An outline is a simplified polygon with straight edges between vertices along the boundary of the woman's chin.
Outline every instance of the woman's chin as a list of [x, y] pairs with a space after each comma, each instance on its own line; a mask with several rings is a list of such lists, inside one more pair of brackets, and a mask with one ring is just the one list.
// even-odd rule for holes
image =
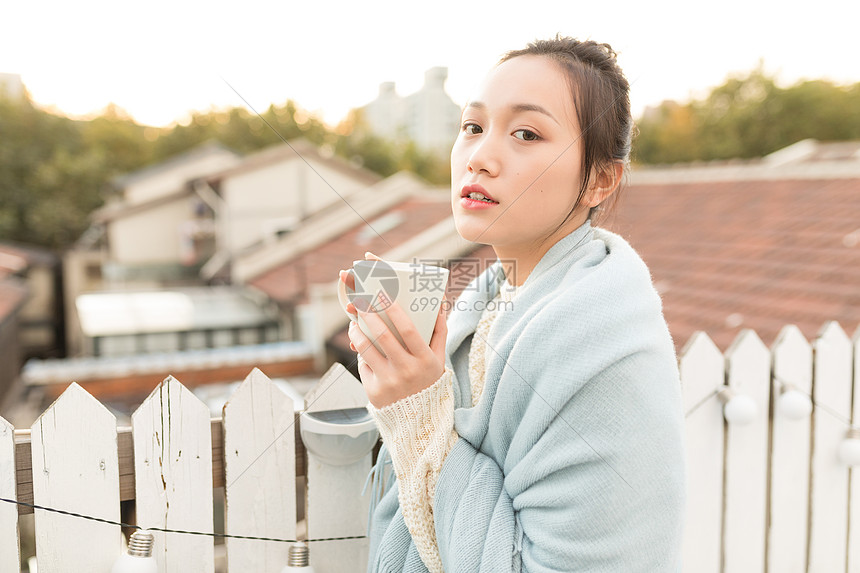
[[490, 237], [487, 231], [486, 224], [479, 224], [475, 222], [458, 220], [455, 216], [455, 226], [458, 233], [464, 240], [485, 245], [490, 244], [488, 241]]

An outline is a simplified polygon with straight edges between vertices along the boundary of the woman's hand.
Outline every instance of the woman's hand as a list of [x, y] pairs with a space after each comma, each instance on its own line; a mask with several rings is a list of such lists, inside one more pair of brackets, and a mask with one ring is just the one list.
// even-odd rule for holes
[[[353, 314], [357, 312], [366, 323], [374, 341], [383, 351], [384, 355], [375, 348], [369, 337], [362, 332], [355, 321], [351, 321], [349, 327], [350, 348], [358, 353], [358, 369], [363, 386], [370, 402], [375, 408], [380, 408], [423, 390], [432, 385], [445, 371], [445, 344], [447, 336], [447, 324], [444, 310], [440, 310], [429, 345], [425, 342], [404, 309], [394, 301], [384, 310], [405, 343], [405, 348], [376, 312], [369, 312], [365, 309], [357, 309], [350, 303], [347, 310]], [[345, 271], [340, 271], [340, 280], [351, 282], [352, 277]], [[379, 259], [374, 254], [366, 253], [366, 259]]]

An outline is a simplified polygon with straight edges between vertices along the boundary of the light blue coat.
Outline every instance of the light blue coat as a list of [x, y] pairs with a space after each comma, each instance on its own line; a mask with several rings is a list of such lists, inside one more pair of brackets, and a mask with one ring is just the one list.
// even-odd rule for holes
[[[472, 408], [467, 362], [471, 340], [485, 302], [493, 299], [503, 279], [498, 260], [464, 291], [448, 321], [447, 360], [454, 372], [455, 428], [460, 437], [445, 460], [434, 497], [434, 517], [438, 545], [445, 572], [547, 572], [574, 571], [626, 573], [675, 571], [679, 570], [685, 495], [682, 401], [675, 351], [648, 269], [633, 249], [621, 237], [586, 223], [549, 249], [513, 300], [513, 310], [501, 311], [488, 336], [486, 384], [480, 402]], [[373, 509], [368, 572], [427, 572], [400, 513], [395, 479]], [[388, 452], [382, 447], [376, 471], [385, 467]]]

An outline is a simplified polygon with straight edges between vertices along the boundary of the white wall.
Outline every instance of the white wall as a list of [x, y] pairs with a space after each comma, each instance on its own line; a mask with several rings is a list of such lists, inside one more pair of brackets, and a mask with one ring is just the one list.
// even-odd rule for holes
[[183, 197], [176, 200], [145, 211], [113, 220], [109, 223], [107, 230], [110, 247], [110, 260], [121, 265], [161, 263], [181, 263], [180, 238], [180, 224], [193, 218], [193, 202], [191, 197]]
[[323, 208], [340, 202], [346, 197], [368, 185], [322, 162], [309, 160], [310, 166], [299, 157], [287, 157], [283, 161], [226, 177], [221, 184], [221, 193], [227, 208], [228, 248], [234, 253], [265, 240], [269, 232], [281, 220], [306, 216]]

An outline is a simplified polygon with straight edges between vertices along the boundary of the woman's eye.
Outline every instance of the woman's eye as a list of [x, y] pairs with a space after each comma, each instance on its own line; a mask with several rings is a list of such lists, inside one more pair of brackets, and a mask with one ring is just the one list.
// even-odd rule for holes
[[475, 134], [482, 133], [481, 127], [476, 124], [472, 123], [467, 123], [463, 125], [463, 131], [469, 134]]
[[514, 137], [526, 141], [534, 141], [540, 139], [538, 135], [532, 131], [525, 129], [520, 129], [513, 133]]

